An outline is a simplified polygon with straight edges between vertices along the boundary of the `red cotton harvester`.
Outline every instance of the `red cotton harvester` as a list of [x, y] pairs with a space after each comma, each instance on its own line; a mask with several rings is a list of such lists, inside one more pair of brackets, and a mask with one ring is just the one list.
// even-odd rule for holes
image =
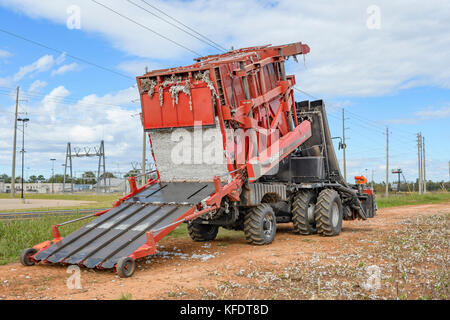
[[270, 244], [274, 240], [277, 223], [292, 222], [298, 234], [318, 233], [323, 236], [334, 236], [340, 233], [343, 219], [366, 219], [375, 215], [376, 207], [373, 192], [362, 184], [348, 185], [342, 178], [331, 139], [323, 100], [295, 102], [293, 92], [295, 77], [285, 73], [285, 60], [309, 53], [309, 47], [301, 42], [287, 45], [251, 47], [196, 59], [193, 65], [149, 72], [137, 78], [141, 98], [143, 126], [150, 139], [157, 176], [138, 189], [134, 177], [129, 178], [131, 193], [117, 201], [112, 209], [97, 213], [98, 218], [64, 238], [60, 236], [58, 228], [72, 221], [53, 227], [53, 239], [24, 250], [20, 260], [25, 266], [41, 262], [81, 265], [88, 268], [115, 269], [121, 277], [131, 276], [135, 268], [135, 260], [156, 253], [156, 243], [185, 221], [190, 237], [195, 241], [214, 241], [220, 227], [243, 231], [247, 242], [256, 245]]

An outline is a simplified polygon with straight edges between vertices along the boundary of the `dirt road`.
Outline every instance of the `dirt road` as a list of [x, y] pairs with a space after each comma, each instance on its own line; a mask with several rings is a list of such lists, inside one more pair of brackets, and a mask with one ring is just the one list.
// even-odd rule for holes
[[72, 276], [65, 267], [42, 265], [26, 268], [17, 263], [0, 266], [0, 299], [118, 299], [125, 297], [135, 299], [347, 299], [449, 299], [449, 233], [450, 203], [442, 204], [410, 206], [382, 209], [375, 218], [365, 221], [344, 221], [342, 234], [337, 237], [303, 236], [294, 234], [290, 224], [279, 225], [279, 231], [272, 245], [259, 247], [246, 244], [242, 234], [227, 238], [221, 237], [211, 243], [196, 243], [187, 238], [167, 238], [160, 243], [158, 256], [138, 261], [136, 272], [132, 278], [120, 279], [113, 272], [81, 269], [80, 280], [81, 289], [68, 289], [67, 280]]

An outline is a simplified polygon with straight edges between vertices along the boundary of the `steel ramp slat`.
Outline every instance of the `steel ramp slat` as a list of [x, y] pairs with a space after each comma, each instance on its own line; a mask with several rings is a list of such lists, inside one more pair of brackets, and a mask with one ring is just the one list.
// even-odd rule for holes
[[129, 255], [145, 243], [146, 239], [146, 232], [172, 222], [181, 215], [186, 212], [186, 208], [180, 207], [175, 207], [166, 214], [143, 230], [136, 233], [127, 241], [122, 241], [122, 245], [117, 249], [106, 257], [99, 263], [95, 266], [100, 266], [107, 269], [114, 267], [114, 266], [121, 257], [125, 257]]
[[[71, 240], [69, 244], [65, 248], [53, 254], [49, 257], [45, 259], [51, 263], [62, 262], [61, 260], [69, 256], [70, 252], [89, 243], [91, 240], [96, 238], [101, 233], [122, 219], [122, 217], [131, 215], [136, 212], [139, 208], [132, 204], [125, 209], [126, 210], [121, 210], [116, 214], [109, 219], [105, 220], [100, 223], [96, 223], [96, 220], [93, 221], [82, 228], [82, 229], [87, 228], [88, 232], [84, 233], [84, 235]], [[65, 239], [61, 240], [64, 241]]]
[[53, 258], [47, 260], [53, 262], [62, 262], [74, 264], [79, 263], [74, 255], [86, 247], [94, 243], [98, 239], [105, 235], [113, 229], [121, 224], [127, 220], [131, 219], [136, 215], [140, 213], [144, 208], [144, 206], [133, 205], [128, 208], [134, 209], [131, 212], [127, 213], [127, 211], [122, 212], [122, 215], [117, 216], [117, 219], [105, 227], [102, 227], [103, 223], [94, 228], [90, 235], [78, 239], [80, 243], [74, 243], [71, 250], [67, 250], [58, 255], [56, 253]]
[[80, 263], [84, 264], [84, 261], [88, 259], [100, 251], [107, 247], [116, 240], [116, 239], [125, 234], [135, 227], [160, 210], [161, 208], [160, 206], [148, 207], [147, 206], [143, 208], [149, 210], [141, 210], [139, 216], [135, 216], [135, 221], [130, 221], [131, 223], [119, 229], [120, 228], [111, 229], [108, 234], [106, 234], [95, 242], [90, 243], [88, 247], [83, 251], [78, 253], [76, 259], [67, 260], [68, 263]]
[[[83, 264], [88, 268], [92, 268], [98, 265], [119, 248], [121, 248], [124, 243], [128, 243], [130, 239], [134, 238], [137, 233], [144, 232], [150, 226], [156, 223], [162, 218], [166, 217], [170, 212], [173, 206], [161, 206], [156, 215], [151, 213], [147, 215], [138, 223], [131, 226], [124, 232], [119, 235], [112, 241], [98, 250], [95, 255], [92, 255], [83, 260]], [[129, 256], [133, 251], [128, 253]]]
[[[133, 242], [129, 242], [127, 246], [123, 246], [123, 248], [114, 255], [104, 261], [100, 266], [106, 269], [113, 268], [119, 259], [123, 257], [128, 256], [136, 250], [142, 245], [146, 242], [147, 238], [146, 237], [146, 232], [142, 232], [140, 236], [136, 237]], [[151, 230], [166, 226], [173, 222], [188, 210], [190, 210], [185, 208], [181, 207], [170, 215], [168, 215], [156, 225], [151, 226], [150, 225], [146, 231], [151, 231]], [[124, 237], [124, 241], [128, 241]]]
[[[78, 239], [84, 236], [106, 221], [116, 216], [123, 211], [129, 208], [133, 203], [125, 203], [120, 206], [112, 209], [108, 212], [99, 217], [89, 224], [75, 231], [57, 243], [53, 245], [47, 249], [37, 254], [34, 259], [38, 261], [45, 260], [50, 256], [63, 249]], [[87, 227], [93, 223], [93, 222], [96, 222], [95, 226]]]

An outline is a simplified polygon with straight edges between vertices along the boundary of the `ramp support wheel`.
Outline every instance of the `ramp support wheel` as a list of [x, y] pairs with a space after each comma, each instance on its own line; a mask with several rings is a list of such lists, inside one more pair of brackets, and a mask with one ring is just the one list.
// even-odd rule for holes
[[32, 266], [36, 263], [32, 260], [31, 261], [31, 256], [32, 256], [39, 250], [37, 250], [33, 248], [27, 248], [22, 251], [20, 255], [20, 261], [22, 265], [27, 266]]
[[116, 267], [116, 270], [119, 277], [124, 278], [130, 277], [134, 274], [135, 268], [135, 260], [129, 257], [124, 257], [118, 260]]

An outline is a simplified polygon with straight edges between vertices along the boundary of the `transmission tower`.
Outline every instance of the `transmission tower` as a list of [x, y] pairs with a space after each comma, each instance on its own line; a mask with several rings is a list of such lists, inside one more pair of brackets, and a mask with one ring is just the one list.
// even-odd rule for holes
[[66, 152], [66, 159], [64, 167], [65, 167], [63, 185], [63, 192], [65, 192], [66, 177], [68, 168], [70, 168], [70, 173], [71, 191], [73, 194], [73, 171], [72, 158], [85, 158], [98, 157], [98, 164], [97, 177], [96, 192], [100, 193], [101, 183], [103, 180], [103, 187], [106, 191], [106, 172], [104, 142], [105, 141], [101, 140], [100, 147], [83, 147], [85, 148], [74, 147], [72, 152], [71, 144], [72, 143], [68, 142]]

